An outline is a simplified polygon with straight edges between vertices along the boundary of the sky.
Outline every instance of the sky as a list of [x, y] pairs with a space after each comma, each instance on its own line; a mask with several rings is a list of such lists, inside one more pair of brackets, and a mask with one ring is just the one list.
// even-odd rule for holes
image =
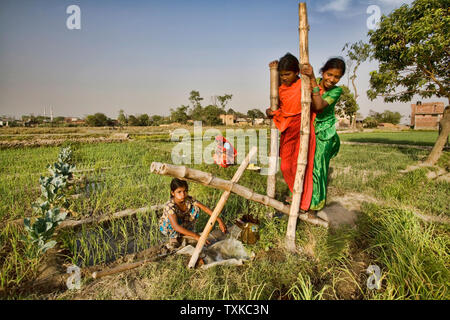
[[[263, 110], [269, 106], [269, 62], [279, 58], [288, 52], [298, 56], [299, 47], [298, 26], [298, 0], [208, 0], [171, 1], [135, 0], [0, 0], [0, 115], [19, 117], [24, 114], [49, 115], [51, 106], [54, 116], [82, 117], [100, 111], [115, 119], [122, 108], [128, 114], [170, 115], [170, 110], [188, 104], [189, 92], [196, 89], [204, 99], [203, 105], [211, 104], [213, 95], [233, 94], [233, 98], [226, 107], [242, 112], [255, 108]], [[403, 4], [410, 4], [413, 0], [312, 0], [306, 1], [310, 26], [309, 39], [310, 61], [318, 77], [320, 68], [330, 57], [344, 56], [342, 50], [345, 44], [367, 39], [367, 21], [373, 13], [366, 13], [369, 5], [376, 5], [384, 15]], [[381, 98], [370, 102], [365, 93], [369, 86], [369, 72], [377, 68], [376, 62], [366, 62], [360, 66], [357, 79], [358, 99], [361, 115], [367, 116], [370, 109], [381, 112], [387, 109], [400, 112], [405, 123], [410, 112], [410, 103], [384, 103]], [[71, 20], [72, 12], [65, 12], [71, 4], [80, 7], [80, 29], [68, 29], [67, 20]], [[446, 101], [442, 99], [422, 99], [418, 97], [411, 101]], [[347, 73], [339, 83], [347, 85]]]

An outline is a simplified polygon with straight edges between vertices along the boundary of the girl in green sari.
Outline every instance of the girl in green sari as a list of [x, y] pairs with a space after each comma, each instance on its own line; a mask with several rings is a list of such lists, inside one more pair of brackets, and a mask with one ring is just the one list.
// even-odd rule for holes
[[302, 73], [306, 75], [311, 79], [312, 99], [313, 109], [320, 110], [317, 114], [314, 122], [316, 138], [316, 145], [314, 158], [313, 179], [313, 192], [310, 206], [310, 210], [316, 211], [321, 210], [324, 206], [326, 201], [327, 181], [330, 160], [337, 155], [340, 147], [340, 140], [335, 127], [336, 120], [335, 113], [335, 106], [342, 93], [342, 88], [335, 86], [339, 81], [345, 72], [345, 61], [339, 58], [332, 58], [321, 68], [322, 78], [315, 78], [314, 72], [310, 64], [306, 64], [302, 66]]

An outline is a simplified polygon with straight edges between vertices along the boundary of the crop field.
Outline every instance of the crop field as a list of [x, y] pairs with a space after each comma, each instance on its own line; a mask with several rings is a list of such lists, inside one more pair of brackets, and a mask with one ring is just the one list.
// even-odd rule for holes
[[[65, 206], [72, 220], [98, 217], [129, 209], [148, 207], [165, 203], [169, 198], [170, 177], [150, 173], [151, 162], [172, 163], [171, 152], [178, 143], [170, 141], [170, 128], [139, 129], [131, 127], [127, 141], [84, 143], [70, 139], [61, 145], [5, 148], [0, 149], [0, 297], [7, 299], [449, 299], [450, 269], [449, 245], [450, 187], [448, 180], [430, 179], [426, 174], [441, 169], [450, 170], [450, 152], [445, 151], [436, 167], [419, 169], [405, 173], [399, 171], [424, 159], [430, 150], [395, 146], [353, 145], [343, 144], [337, 157], [331, 161], [328, 203], [338, 200], [358, 203], [356, 227], [344, 226], [337, 229], [327, 229], [299, 221], [296, 234], [297, 246], [302, 249], [300, 254], [290, 254], [283, 248], [288, 216], [277, 215], [274, 209], [231, 194], [220, 217], [230, 225], [240, 216], [249, 213], [260, 220], [260, 239], [255, 245], [246, 245], [246, 249], [254, 253], [256, 257], [242, 266], [217, 266], [207, 270], [187, 269], [187, 257], [174, 255], [129, 271], [98, 279], [83, 277], [80, 289], [49, 292], [33, 289], [33, 284], [40, 275], [44, 259], [35, 246], [27, 240], [27, 232], [15, 220], [37, 216], [32, 206], [41, 195], [39, 177], [50, 175], [47, 166], [55, 163], [62, 148], [70, 146], [76, 168], [74, 177], [77, 182], [66, 190]], [[159, 210], [148, 209], [135, 215], [98, 224], [87, 224], [79, 228], [57, 230], [54, 237], [58, 249], [65, 257], [64, 267], [75, 264], [81, 269], [107, 265], [131, 253], [140, 252], [165, 240], [158, 229]], [[341, 134], [341, 141], [404, 144], [432, 146], [438, 132], [407, 132], [368, 132]], [[79, 135], [110, 135], [109, 130], [66, 128], [60, 131], [48, 131], [43, 127], [25, 131], [0, 131], [0, 139], [13, 139], [15, 135], [29, 135], [26, 139], [54, 133], [72, 137]], [[189, 194], [213, 210], [223, 191], [189, 181]], [[262, 194], [266, 193], [266, 176], [247, 169], [238, 183]], [[238, 167], [221, 168], [217, 164], [189, 164], [188, 166], [230, 180]], [[369, 275], [366, 270], [371, 265], [378, 265], [381, 271], [381, 287], [374, 289], [367, 286]], [[276, 198], [282, 201], [289, 192], [281, 174], [277, 172]], [[201, 232], [209, 216], [202, 213], [195, 230]], [[435, 218], [432, 222], [423, 220], [420, 215]]]

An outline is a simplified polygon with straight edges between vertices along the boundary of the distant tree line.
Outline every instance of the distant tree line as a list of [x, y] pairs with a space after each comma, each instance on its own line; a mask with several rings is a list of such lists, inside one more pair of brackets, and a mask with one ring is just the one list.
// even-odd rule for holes
[[386, 123], [399, 124], [401, 119], [401, 114], [398, 112], [394, 112], [387, 110], [381, 113], [370, 110], [369, 112], [369, 116], [364, 119], [363, 122], [366, 127], [370, 128], [374, 128], [378, 126], [378, 124], [382, 123]]

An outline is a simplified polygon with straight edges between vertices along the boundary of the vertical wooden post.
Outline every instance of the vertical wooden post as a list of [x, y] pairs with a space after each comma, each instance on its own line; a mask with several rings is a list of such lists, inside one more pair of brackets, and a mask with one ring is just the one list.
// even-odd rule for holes
[[[286, 238], [286, 247], [289, 251], [294, 252], [296, 251], [295, 239], [295, 234], [298, 215], [303, 189], [303, 185], [307, 162], [310, 130], [310, 113], [311, 97], [310, 78], [304, 75], [301, 75], [301, 118], [300, 141], [300, 145], [297, 162], [297, 168], [293, 191], [293, 197], [290, 209]], [[308, 33], [309, 27], [307, 17], [306, 3], [299, 3], [299, 24], [300, 66], [305, 63], [309, 63], [308, 46]]]
[[[278, 165], [278, 154], [279, 150], [278, 137], [278, 130], [275, 125], [273, 120], [270, 120], [271, 140], [270, 147], [269, 170], [267, 180], [267, 189], [266, 193], [268, 197], [273, 198], [275, 197], [275, 192], [276, 180], [275, 176], [277, 171]], [[275, 64], [270, 64], [270, 107], [272, 111], [278, 110], [278, 101], [279, 97], [278, 93], [279, 81], [279, 76], [277, 68]]]
[[195, 249], [188, 264], [188, 268], [192, 268], [195, 267], [196, 262], [209, 234], [211, 231], [229, 196], [234, 183], [237, 183], [247, 167], [251, 159], [256, 153], [258, 147], [254, 146], [250, 151], [235, 173], [231, 181], [232, 182], [231, 186], [229, 190], [224, 192], [219, 200], [204, 229], [198, 241]]

